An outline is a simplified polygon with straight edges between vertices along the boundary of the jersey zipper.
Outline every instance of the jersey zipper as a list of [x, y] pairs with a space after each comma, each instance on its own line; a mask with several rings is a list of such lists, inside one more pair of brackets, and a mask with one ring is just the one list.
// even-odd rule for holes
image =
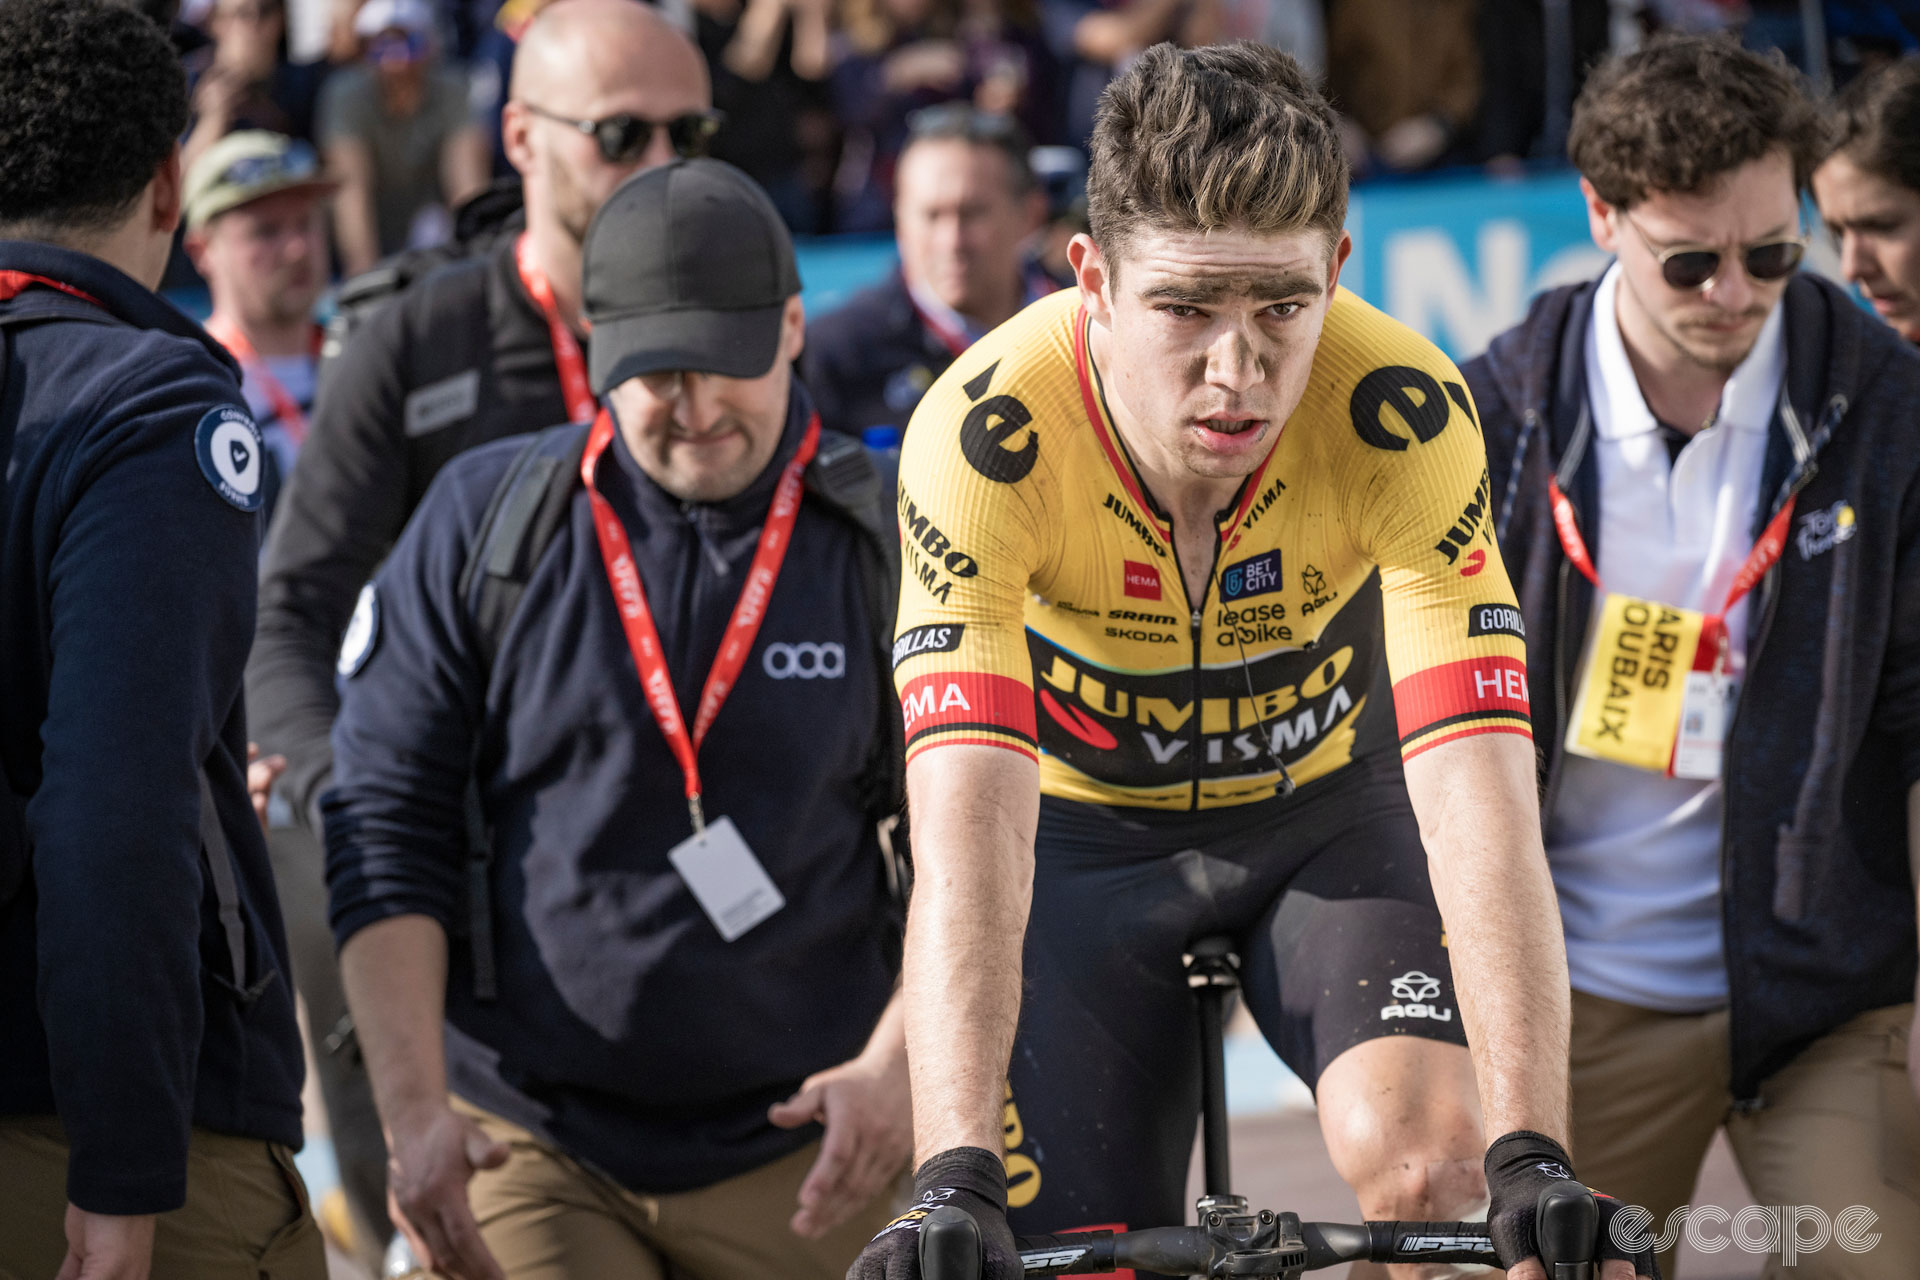
[[1206, 585], [1197, 604], [1190, 598], [1179, 550], [1178, 535], [1169, 522], [1170, 543], [1183, 599], [1188, 605], [1191, 621], [1191, 697], [1192, 713], [1189, 723], [1193, 726], [1191, 742], [1193, 749], [1190, 773], [1190, 811], [1197, 811], [1199, 807], [1203, 742], [1201, 728], [1202, 710], [1201, 687], [1202, 632], [1204, 608], [1218, 565], [1218, 560], [1223, 539], [1217, 521], [1214, 526], [1215, 535], [1212, 560]]

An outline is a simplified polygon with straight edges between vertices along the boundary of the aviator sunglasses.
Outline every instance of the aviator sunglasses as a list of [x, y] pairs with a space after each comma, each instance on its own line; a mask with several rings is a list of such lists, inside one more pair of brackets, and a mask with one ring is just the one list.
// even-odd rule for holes
[[[1664, 249], [1654, 244], [1624, 210], [1622, 216], [1658, 262], [1665, 282], [1678, 291], [1696, 291], [1704, 289], [1720, 272], [1724, 255], [1720, 249], [1683, 245]], [[1773, 282], [1788, 276], [1800, 265], [1810, 237], [1802, 235], [1740, 247], [1738, 257], [1747, 275], [1756, 282]]]
[[595, 139], [605, 160], [615, 164], [627, 163], [639, 158], [651, 143], [656, 129], [664, 128], [675, 153], [684, 160], [705, 156], [709, 143], [724, 121], [724, 113], [714, 110], [686, 113], [664, 121], [655, 121], [623, 112], [598, 120], [573, 119], [524, 101], [522, 105], [532, 114], [569, 126]]

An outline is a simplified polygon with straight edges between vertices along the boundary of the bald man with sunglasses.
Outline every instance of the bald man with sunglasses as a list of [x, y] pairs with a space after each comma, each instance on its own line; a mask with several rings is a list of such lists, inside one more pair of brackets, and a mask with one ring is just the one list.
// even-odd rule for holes
[[[275, 841], [301, 841], [314, 893], [285, 904], [290, 933], [325, 935], [314, 805], [331, 780], [336, 661], [359, 595], [443, 464], [470, 447], [588, 415], [585, 327], [580, 320], [582, 243], [592, 216], [618, 183], [635, 172], [702, 149], [716, 126], [706, 69], [695, 46], [650, 6], [627, 0], [557, 0], [527, 26], [520, 43], [502, 123], [507, 154], [522, 177], [525, 227], [502, 235], [489, 249], [419, 278], [325, 351], [300, 470], [278, 504], [263, 561], [258, 632], [247, 676], [252, 728], [263, 749], [289, 760], [278, 790], [302, 829], [279, 828]], [[334, 1108], [336, 1141], [355, 1208], [377, 1234], [383, 1222], [385, 1150], [351, 1050], [318, 1054], [321, 1074], [346, 1076], [327, 1092], [330, 1103], [351, 1091], [360, 1105]], [[335, 970], [320, 975], [332, 990], [309, 995], [309, 1007], [343, 1007]]]
[[1920, 503], [1920, 357], [1827, 281], [1797, 272], [1807, 243], [1801, 199], [1821, 141], [1816, 110], [1787, 66], [1714, 38], [1671, 38], [1599, 66], [1581, 93], [1569, 140], [1595, 242], [1616, 259], [1599, 280], [1543, 294], [1526, 320], [1463, 369], [1483, 418], [1493, 500], [1488, 515], [1524, 612], [1545, 841], [1564, 924], [1572, 989], [1573, 1146], [1583, 1178], [1648, 1211], [1665, 1274], [1707, 1145], [1724, 1128], [1758, 1204], [1797, 1207], [1796, 1259], [1775, 1252], [1765, 1274], [1878, 1277], [1910, 1274], [1920, 1237], [1920, 1107], [1905, 1077], [1917, 965], [1912, 826], [1920, 809]]

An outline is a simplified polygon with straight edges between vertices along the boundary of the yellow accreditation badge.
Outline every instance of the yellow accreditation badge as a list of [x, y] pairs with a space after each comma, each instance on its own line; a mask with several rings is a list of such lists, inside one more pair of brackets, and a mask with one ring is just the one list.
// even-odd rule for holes
[[1609, 592], [1602, 597], [1583, 660], [1564, 746], [1572, 753], [1666, 774], [1670, 772], [1688, 700], [1689, 682], [1706, 619], [1703, 613]]

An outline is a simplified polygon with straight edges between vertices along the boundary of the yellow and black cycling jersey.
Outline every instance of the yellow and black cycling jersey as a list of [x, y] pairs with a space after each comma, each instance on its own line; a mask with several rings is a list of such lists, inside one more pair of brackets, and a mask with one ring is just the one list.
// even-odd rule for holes
[[1494, 541], [1484, 449], [1469, 395], [1454, 365], [1428, 341], [1344, 290], [1333, 297], [1305, 395], [1265, 461], [1217, 518], [1215, 563], [1205, 599], [1189, 601], [1168, 521], [1145, 489], [1112, 422], [1087, 346], [1090, 321], [1069, 289], [1033, 304], [968, 350], [924, 396], [906, 436], [897, 501], [903, 541], [903, 590], [893, 660], [905, 716], [908, 758], [940, 744], [987, 743], [1039, 755], [1043, 793], [1060, 798], [1172, 810], [1213, 808], [1272, 797], [1281, 759], [1298, 783], [1328, 774], [1355, 758], [1355, 725], [1382, 657], [1389, 664], [1403, 756], [1473, 733], [1529, 733], [1523, 625]]

